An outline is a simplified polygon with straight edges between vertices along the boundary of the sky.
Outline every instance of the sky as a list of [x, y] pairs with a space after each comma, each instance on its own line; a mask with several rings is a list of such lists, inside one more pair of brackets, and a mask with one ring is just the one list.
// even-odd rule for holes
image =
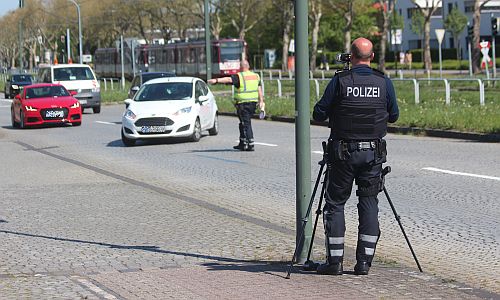
[[16, 9], [19, 5], [19, 1], [17, 0], [0, 0], [0, 17], [6, 14], [8, 11]]

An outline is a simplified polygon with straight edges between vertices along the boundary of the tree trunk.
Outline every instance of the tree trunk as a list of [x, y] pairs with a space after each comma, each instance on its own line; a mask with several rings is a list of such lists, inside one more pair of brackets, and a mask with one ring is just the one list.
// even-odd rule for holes
[[344, 37], [344, 49], [346, 53], [350, 52], [351, 48], [351, 33], [353, 18], [353, 0], [349, 0], [348, 3], [348, 8], [344, 15], [344, 18], [346, 22], [346, 25], [344, 29], [345, 34]]
[[384, 18], [383, 23], [383, 28], [380, 43], [380, 44], [379, 64], [378, 69], [381, 71], [385, 73], [386, 70], [385, 65], [385, 58], [387, 46], [387, 34], [389, 30], [389, 19], [387, 15], [386, 17], [386, 13], [384, 13], [383, 18]]
[[481, 53], [479, 48], [480, 36], [480, 26], [481, 16], [480, 9], [481, 5], [480, 0], [475, 0], [474, 4], [473, 23], [473, 37], [471, 46], [472, 50], [472, 66], [474, 74], [481, 72], [481, 69], [479, 63], [481, 59]]
[[314, 71], [316, 68], [317, 47], [318, 45], [318, 36], [320, 27], [320, 23], [322, 15], [322, 8], [321, 3], [320, 1], [316, 2], [314, 0], [310, 2], [312, 7], [311, 12], [312, 10], [313, 26], [311, 42], [310, 68], [311, 71]]
[[430, 48], [430, 16], [425, 18], [424, 27], [424, 67], [426, 71], [426, 72], [430, 72], [432, 69], [432, 64]]
[[283, 10], [284, 27], [282, 39], [283, 39], [282, 55], [283, 59], [282, 64], [282, 68], [280, 68], [284, 71], [288, 71], [288, 49], [290, 41], [290, 37], [292, 25], [293, 16], [294, 8], [293, 2], [290, 2], [289, 6]]

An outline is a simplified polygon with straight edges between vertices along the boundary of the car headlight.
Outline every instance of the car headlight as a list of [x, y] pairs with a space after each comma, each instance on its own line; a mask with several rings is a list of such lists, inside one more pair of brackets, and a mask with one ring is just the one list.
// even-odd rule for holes
[[190, 106], [188, 107], [186, 107], [181, 109], [177, 111], [174, 115], [180, 115], [178, 114], [188, 113], [190, 112], [192, 107]]
[[76, 108], [80, 107], [80, 103], [78, 101], [76, 102], [71, 106], [69, 107], [73, 109]]
[[124, 115], [127, 118], [132, 119], [132, 120], [136, 118], [136, 116], [131, 110], [127, 109]]
[[19, 89], [19, 86], [14, 84], [10, 86], [13, 88], [11, 89]]
[[37, 109], [31, 106], [25, 106], [26, 111], [31, 111], [32, 112], [37, 111]]
[[100, 92], [100, 87], [94, 87], [96, 88], [92, 88], [92, 92]]

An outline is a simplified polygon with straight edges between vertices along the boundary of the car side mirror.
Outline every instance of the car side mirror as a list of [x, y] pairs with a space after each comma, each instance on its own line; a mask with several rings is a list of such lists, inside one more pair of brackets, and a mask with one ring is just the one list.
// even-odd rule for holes
[[207, 101], [208, 101], [209, 97], [205, 95], [201, 95], [203, 96], [199, 96], [197, 100], [198, 100], [199, 103], [203, 103]]
[[126, 99], [124, 100], [125, 106], [127, 109], [133, 101], [132, 99]]
[[73, 96], [77, 95], [78, 93], [76, 91], [72, 90], [71, 92], [70, 90], [70, 95]]
[[21, 100], [21, 98], [20, 94], [18, 94], [13, 98], [20, 100]]

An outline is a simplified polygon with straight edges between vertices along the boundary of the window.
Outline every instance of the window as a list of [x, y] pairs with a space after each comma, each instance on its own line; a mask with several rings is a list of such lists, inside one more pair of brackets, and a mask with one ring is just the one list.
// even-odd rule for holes
[[197, 81], [195, 89], [195, 98], [197, 99], [201, 96], [202, 96], [206, 95], [205, 91], [202, 85], [202, 83], [201, 81]]
[[95, 80], [95, 79], [89, 67], [65, 67], [63, 68], [54, 68], [54, 81], [63, 81], [84, 80]]

